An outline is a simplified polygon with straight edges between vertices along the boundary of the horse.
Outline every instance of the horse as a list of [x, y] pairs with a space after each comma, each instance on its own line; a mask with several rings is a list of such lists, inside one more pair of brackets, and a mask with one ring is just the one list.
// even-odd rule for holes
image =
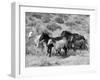
[[82, 40], [86, 41], [87, 44], [87, 42], [84, 36], [80, 35], [76, 33], [73, 33], [72, 36], [73, 40], [72, 38], [72, 42], [74, 42], [78, 40]]
[[51, 53], [52, 48], [54, 47], [54, 48], [56, 52], [56, 54], [62, 55], [61, 54], [61, 52], [62, 48], [65, 54], [66, 57], [67, 53], [67, 49], [66, 45], [67, 47], [67, 42], [66, 38], [65, 38], [61, 36], [57, 37], [53, 37], [49, 40], [48, 44], [49, 48], [48, 46], [50, 52], [49, 53], [50, 58], [52, 54]]
[[61, 36], [66, 37], [67, 41], [68, 41], [67, 48], [68, 50], [73, 49], [75, 51], [79, 49], [79, 50], [83, 50], [87, 49], [87, 48], [86, 44], [87, 46], [87, 41], [84, 36], [81, 35], [77, 33], [72, 33], [68, 31], [63, 31], [61, 34]]
[[38, 44], [40, 44], [39, 40], [41, 36], [42, 35], [39, 35], [35, 36], [34, 40], [36, 48], [37, 47], [41, 46]]
[[77, 40], [73, 42], [71, 41], [69, 41], [68, 44], [67, 48], [68, 50], [72, 49], [73, 51], [80, 50], [84, 50], [88, 49], [86, 44], [84, 40]]
[[87, 41], [84, 36], [77, 33], [72, 33], [69, 31], [62, 31], [61, 36], [65, 37], [67, 40], [68, 41], [67, 46], [67, 50], [70, 50], [71, 49], [75, 51], [78, 50], [88, 50], [87, 43], [88, 45]]
[[75, 52], [77, 49], [82, 50], [88, 49], [87, 48], [87, 43], [88, 45], [87, 41], [84, 36], [81, 35], [76, 33], [74, 33], [72, 34], [72, 38], [71, 42], [73, 46], [72, 47], [72, 48]]
[[51, 53], [51, 50], [53, 45], [48, 45], [48, 41], [52, 38], [48, 35], [50, 34], [46, 32], [42, 32], [38, 40], [39, 40], [38, 47], [41, 46], [43, 47], [41, 47], [43, 51], [44, 48], [46, 51], [46, 56], [48, 53], [50, 58], [51, 54], [50, 56]]

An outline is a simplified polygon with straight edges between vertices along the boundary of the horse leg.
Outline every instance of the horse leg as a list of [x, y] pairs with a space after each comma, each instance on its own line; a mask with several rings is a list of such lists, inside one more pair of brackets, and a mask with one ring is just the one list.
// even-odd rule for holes
[[76, 48], [73, 48], [73, 51], [76, 52]]
[[51, 57], [51, 49], [49, 52], [49, 57]]
[[51, 48], [48, 48], [47, 51], [47, 56], [48, 54], [50, 58], [51, 56]]
[[52, 55], [52, 47], [50, 47], [50, 50], [49, 57], [53, 56]]
[[49, 48], [47, 48], [47, 54], [46, 55], [50, 54], [49, 53]]
[[68, 56], [67, 55], [68, 50], [67, 49], [64, 45], [63, 49], [65, 50], [64, 56]]
[[62, 48], [58, 49], [58, 53], [61, 57], [61, 49]]

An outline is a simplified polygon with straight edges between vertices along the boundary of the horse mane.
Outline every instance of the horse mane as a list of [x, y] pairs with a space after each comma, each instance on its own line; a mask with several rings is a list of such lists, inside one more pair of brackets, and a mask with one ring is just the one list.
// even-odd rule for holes
[[71, 35], [73, 34], [69, 31], [62, 31], [61, 36], [70, 35]]
[[44, 32], [43, 31], [39, 39], [39, 41], [40, 41], [44, 40], [42, 41], [45, 42], [47, 45], [49, 38], [50, 40], [50, 37], [48, 33]]

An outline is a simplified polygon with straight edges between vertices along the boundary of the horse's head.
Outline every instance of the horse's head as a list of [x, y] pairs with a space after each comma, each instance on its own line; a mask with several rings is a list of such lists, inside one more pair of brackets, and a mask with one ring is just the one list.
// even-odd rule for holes
[[43, 32], [40, 37], [39, 40], [39, 42], [43, 42], [42, 41], [47, 43], [50, 38], [48, 34], [49, 33], [45, 33]]

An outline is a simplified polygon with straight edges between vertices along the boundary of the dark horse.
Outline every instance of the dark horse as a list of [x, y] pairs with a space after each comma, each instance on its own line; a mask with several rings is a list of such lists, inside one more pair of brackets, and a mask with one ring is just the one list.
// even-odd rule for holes
[[50, 58], [51, 56], [51, 52], [53, 45], [54, 44], [49, 44], [48, 46], [48, 42], [51, 38], [49, 35], [49, 33], [43, 32], [40, 37], [39, 40], [40, 43], [43, 42], [45, 43], [47, 48], [47, 52], [49, 55]]
[[79, 50], [83, 50], [87, 49], [87, 41], [84, 36], [80, 35], [76, 33], [72, 33], [68, 31], [63, 31], [61, 34], [61, 36], [67, 37], [65, 38], [68, 40], [67, 49], [70, 50], [68, 49], [73, 49], [75, 51], [79, 49]]

